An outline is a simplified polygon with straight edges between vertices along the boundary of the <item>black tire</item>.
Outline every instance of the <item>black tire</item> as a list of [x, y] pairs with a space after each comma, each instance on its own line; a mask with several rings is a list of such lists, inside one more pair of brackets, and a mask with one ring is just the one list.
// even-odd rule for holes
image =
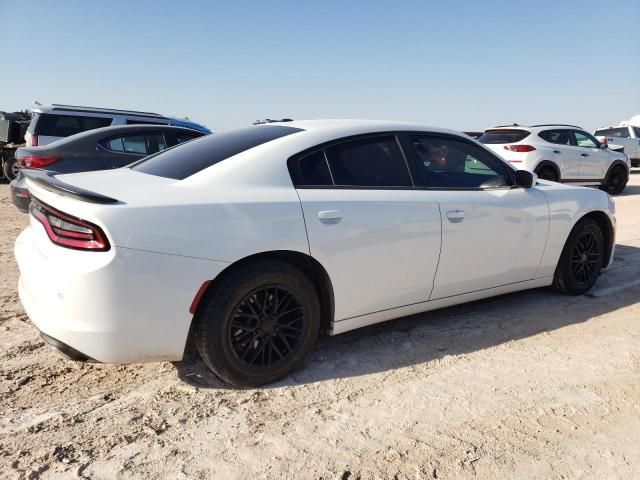
[[553, 181], [556, 182], [559, 180], [556, 171], [551, 167], [543, 167], [537, 172], [536, 172], [539, 178], [545, 180]]
[[195, 332], [196, 347], [205, 364], [221, 379], [233, 385], [244, 387], [255, 387], [274, 382], [285, 377], [302, 363], [317, 339], [320, 323], [320, 307], [317, 292], [312, 283], [302, 272], [288, 264], [275, 261], [266, 260], [243, 266], [222, 279], [203, 299], [195, 319], [197, 326]]
[[607, 176], [604, 183], [600, 188], [605, 191], [611, 195], [617, 195], [621, 193], [625, 188], [627, 184], [629, 177], [628, 173], [626, 168], [620, 165], [616, 165], [618, 166], [613, 167]]
[[572, 230], [565, 244], [554, 275], [553, 288], [562, 293], [569, 295], [580, 295], [586, 293], [595, 283], [600, 273], [604, 261], [605, 247], [604, 235], [599, 225], [593, 220], [589, 218], [584, 218], [577, 223]]
[[4, 159], [2, 167], [4, 178], [9, 182], [16, 178], [17, 174], [17, 165], [14, 157], [10, 157]]

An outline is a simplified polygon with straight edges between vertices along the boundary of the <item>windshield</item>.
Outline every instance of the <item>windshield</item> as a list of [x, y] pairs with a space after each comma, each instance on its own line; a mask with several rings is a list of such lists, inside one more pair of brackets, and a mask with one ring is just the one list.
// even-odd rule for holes
[[517, 129], [498, 129], [494, 130], [488, 130], [478, 139], [481, 143], [488, 144], [509, 144], [518, 142], [530, 135], [529, 131]]
[[131, 166], [133, 170], [152, 175], [182, 180], [215, 164], [249, 149], [268, 142], [304, 130], [297, 128], [279, 125], [266, 125], [245, 127], [225, 132], [209, 135], [164, 151], [160, 153], [149, 157]]

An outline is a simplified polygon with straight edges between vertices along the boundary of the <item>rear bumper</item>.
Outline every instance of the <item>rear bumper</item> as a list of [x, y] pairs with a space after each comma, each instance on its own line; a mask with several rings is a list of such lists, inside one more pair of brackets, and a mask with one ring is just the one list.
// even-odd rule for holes
[[40, 331], [41, 338], [48, 344], [57, 350], [63, 355], [67, 358], [71, 360], [84, 362], [87, 361], [95, 361], [86, 355], [78, 351], [66, 344]]
[[27, 213], [29, 209], [29, 206], [31, 199], [24, 177], [18, 179], [14, 179], [10, 184], [10, 187], [12, 203], [22, 212]]
[[58, 247], [49, 242], [39, 224], [35, 223], [20, 234], [15, 245], [15, 255], [20, 269], [19, 296], [26, 312], [48, 342], [69, 356], [106, 363], [127, 363], [151, 361], [176, 361], [182, 358], [192, 317], [188, 310], [201, 284], [215, 276], [227, 265], [223, 263], [113, 247], [109, 252], [84, 252]]

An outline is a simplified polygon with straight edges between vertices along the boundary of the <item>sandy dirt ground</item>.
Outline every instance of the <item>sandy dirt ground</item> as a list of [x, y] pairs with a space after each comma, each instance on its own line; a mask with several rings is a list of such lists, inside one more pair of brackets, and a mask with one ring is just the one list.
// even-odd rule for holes
[[124, 366], [84, 364], [64, 360], [43, 343], [21, 307], [16, 290], [18, 271], [13, 258], [13, 241], [29, 220], [11, 205], [6, 184], [0, 185], [0, 378], [0, 478], [184, 479], [239, 478], [361, 479], [378, 478], [584, 479], [640, 478], [640, 171], [636, 171], [625, 193], [617, 198], [619, 228], [616, 261], [587, 296], [565, 297], [542, 288], [411, 317], [321, 340], [304, 367], [287, 379], [266, 389], [242, 390], [227, 387], [210, 374], [195, 357], [178, 364], [164, 363]]

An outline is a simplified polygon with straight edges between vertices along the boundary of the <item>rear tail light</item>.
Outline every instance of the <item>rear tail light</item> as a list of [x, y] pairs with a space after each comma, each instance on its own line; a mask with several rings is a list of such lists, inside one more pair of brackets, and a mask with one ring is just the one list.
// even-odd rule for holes
[[20, 160], [20, 165], [27, 168], [43, 168], [55, 163], [60, 160], [58, 157], [53, 156], [49, 156], [29, 155]]
[[98, 226], [86, 221], [63, 213], [33, 198], [30, 205], [30, 211], [34, 218], [38, 220], [44, 227], [48, 236], [53, 243], [63, 247], [80, 250], [95, 251], [106, 251], [110, 249], [109, 243], [103, 231]]
[[38, 136], [36, 135], [32, 135], [31, 140], [31, 146], [38, 146]]
[[528, 145], [507, 145], [503, 147], [509, 151], [522, 153], [529, 152], [536, 150], [535, 147]]

